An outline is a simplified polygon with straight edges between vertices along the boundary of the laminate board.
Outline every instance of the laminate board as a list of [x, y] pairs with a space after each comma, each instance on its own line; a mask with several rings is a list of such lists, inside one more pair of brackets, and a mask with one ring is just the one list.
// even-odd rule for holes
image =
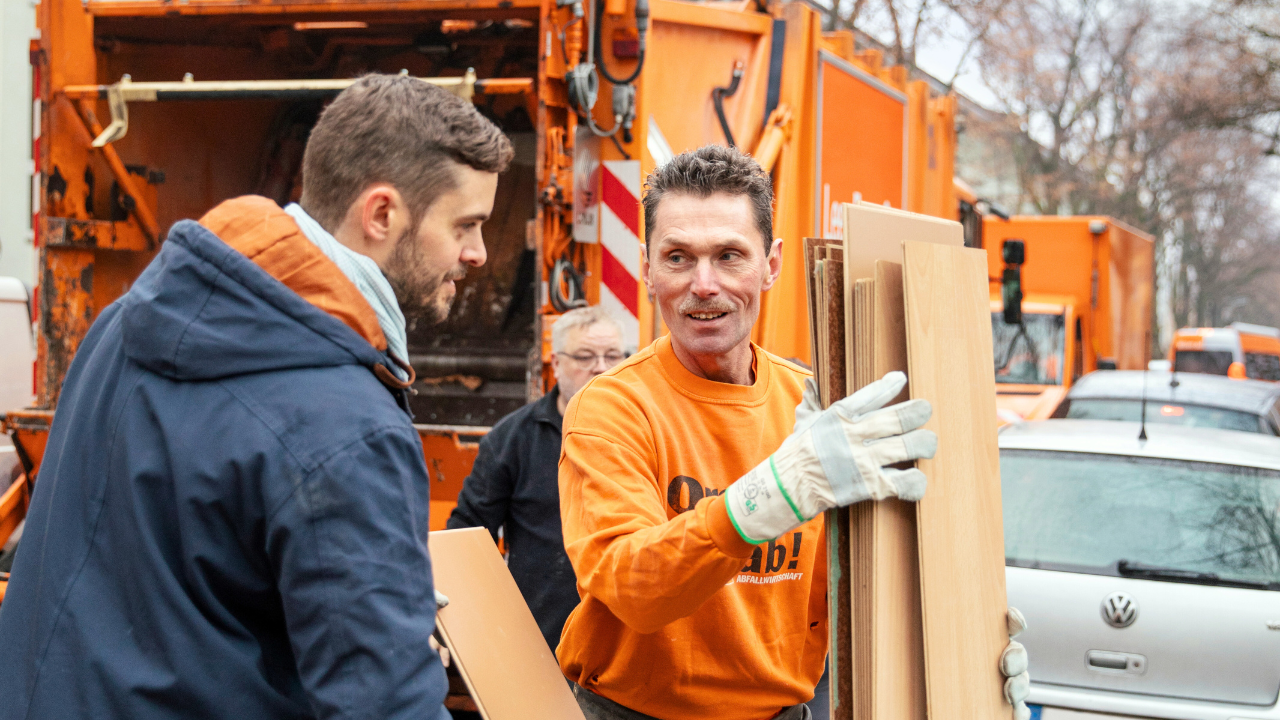
[[930, 400], [934, 412], [927, 426], [939, 434], [939, 448], [935, 458], [918, 463], [930, 481], [925, 497], [916, 504], [927, 715], [948, 720], [989, 720], [1012, 717], [1012, 708], [1004, 701], [998, 660], [1007, 643], [1005, 577], [1000, 478], [986, 256], [981, 250], [909, 241], [904, 244], [903, 285], [911, 397]]
[[[857, 279], [874, 278], [875, 262], [879, 260], [902, 262], [902, 242], [909, 239], [958, 246], [963, 246], [963, 230], [959, 223], [864, 202], [844, 205], [844, 261], [846, 305], [852, 306], [853, 285]], [[850, 316], [845, 334], [850, 337], [854, 335]], [[847, 350], [847, 365], [853, 365], [852, 348]]]
[[428, 538], [436, 589], [450, 598], [449, 604], [437, 612], [437, 624], [470, 693], [485, 720], [585, 720], [558, 665], [489, 533], [483, 527], [432, 532]]
[[[924, 720], [926, 711], [916, 512], [915, 503], [889, 499], [874, 504], [871, 515], [872, 561], [873, 573], [871, 599], [873, 606], [871, 629], [874, 649], [874, 678], [870, 687], [875, 711], [869, 716], [875, 720]], [[871, 381], [895, 370], [908, 370], [901, 264], [880, 260], [875, 263], [875, 271]], [[905, 400], [908, 389], [904, 388], [903, 394], [889, 402], [894, 403]]]
[[[851, 558], [851, 593], [853, 666], [854, 720], [867, 720], [875, 715], [875, 698], [872, 691], [875, 678], [875, 639], [873, 634], [875, 606], [873, 602], [875, 570], [874, 516], [878, 513], [877, 502], [861, 502], [850, 507], [849, 554]], [[874, 279], [860, 279], [855, 282], [852, 308], [855, 319], [855, 370], [850, 386], [853, 392], [870, 383], [872, 357], [874, 350]]]
[[[915, 504], [894, 500], [861, 503], [851, 508], [850, 553], [854, 565], [851, 589], [855, 621], [853, 644], [862, 669], [855, 678], [855, 695], [860, 697], [857, 720], [925, 720], [924, 680], [916, 516]], [[861, 369], [849, 375], [851, 392], [893, 370], [907, 371], [906, 342], [901, 273], [902, 244], [907, 238], [951, 246], [963, 245], [963, 231], [958, 223], [864, 203], [845, 206], [844, 265], [848, 301], [854, 308], [845, 330], [855, 339], [846, 347], [847, 363]], [[860, 302], [854, 298], [860, 279], [873, 279]], [[892, 403], [905, 400], [906, 388]]]

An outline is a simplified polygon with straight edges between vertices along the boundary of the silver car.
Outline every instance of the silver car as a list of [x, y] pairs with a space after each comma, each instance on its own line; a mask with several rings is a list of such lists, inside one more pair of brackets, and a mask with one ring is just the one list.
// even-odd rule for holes
[[1051, 416], [1055, 418], [1102, 420], [1139, 421], [1144, 393], [1146, 398], [1146, 422], [1153, 423], [1217, 428], [1280, 435], [1280, 383], [1255, 380], [1240, 380], [1214, 375], [1181, 372], [1097, 371], [1084, 376], [1074, 384]]
[[1148, 424], [1143, 442], [1138, 423], [1052, 420], [1008, 426], [1000, 435], [1008, 601], [1025, 613], [1030, 627], [1023, 636], [1031, 661], [1033, 719], [1078, 720], [1124, 717], [1193, 720], [1280, 720], [1280, 438], [1254, 433]]

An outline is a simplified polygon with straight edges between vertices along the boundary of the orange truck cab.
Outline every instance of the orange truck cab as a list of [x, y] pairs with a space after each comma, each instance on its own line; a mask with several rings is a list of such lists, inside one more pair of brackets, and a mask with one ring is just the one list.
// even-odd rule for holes
[[[991, 298], [994, 369], [997, 383], [997, 409], [1002, 423], [1048, 418], [1074, 381], [1095, 369], [1145, 369], [1150, 345], [1154, 265], [1154, 238], [1109, 217], [1014, 216], [1007, 221], [990, 215], [983, 220], [983, 246], [987, 250]], [[1022, 323], [1011, 325], [1004, 322], [1002, 286], [1006, 264], [1002, 251], [1007, 240], [1023, 241], [1026, 257], [1021, 265]]]
[[1224, 328], [1184, 328], [1178, 331], [1170, 348], [1170, 360], [1172, 369], [1178, 372], [1191, 372], [1224, 375], [1239, 379], [1246, 378], [1280, 382], [1280, 329], [1272, 327], [1236, 322]]

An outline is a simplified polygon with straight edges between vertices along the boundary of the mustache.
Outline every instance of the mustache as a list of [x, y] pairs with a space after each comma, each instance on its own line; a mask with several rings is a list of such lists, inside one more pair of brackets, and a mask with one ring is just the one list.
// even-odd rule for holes
[[695, 298], [688, 298], [682, 301], [678, 309], [678, 313], [683, 315], [697, 313], [727, 313], [735, 311], [734, 305], [721, 300], [702, 300]]
[[460, 264], [444, 276], [444, 281], [456, 281], [464, 279], [468, 272], [468, 266], [465, 264]]

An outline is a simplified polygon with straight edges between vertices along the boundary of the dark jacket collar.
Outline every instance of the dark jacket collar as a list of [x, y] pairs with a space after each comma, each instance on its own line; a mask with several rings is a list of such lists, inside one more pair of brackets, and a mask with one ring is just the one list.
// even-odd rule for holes
[[540, 422], [545, 422], [554, 426], [559, 433], [562, 429], [562, 416], [559, 411], [557, 405], [559, 394], [558, 383], [542, 398], [535, 402], [535, 407], [533, 413], [535, 419]]

